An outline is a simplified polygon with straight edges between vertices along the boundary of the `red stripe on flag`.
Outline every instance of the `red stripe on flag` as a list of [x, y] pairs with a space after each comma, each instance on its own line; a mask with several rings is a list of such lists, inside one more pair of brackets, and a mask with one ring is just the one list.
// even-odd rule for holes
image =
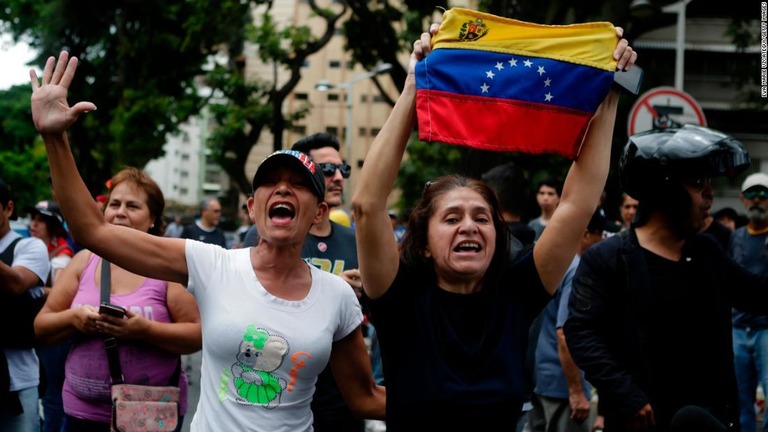
[[418, 90], [416, 104], [420, 139], [428, 142], [437, 141], [445, 143], [466, 146], [484, 150], [538, 154], [558, 154], [571, 159], [576, 159], [585, 132], [592, 115], [588, 113], [549, 105], [501, 99], [463, 95], [432, 90]]

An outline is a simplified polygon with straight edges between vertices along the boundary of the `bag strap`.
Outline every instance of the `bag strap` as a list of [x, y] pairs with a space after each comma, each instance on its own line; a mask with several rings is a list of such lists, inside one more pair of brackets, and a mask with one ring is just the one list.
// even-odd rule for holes
[[[104, 340], [104, 345], [107, 353], [107, 357], [110, 373], [110, 380], [112, 385], [124, 384], [124, 376], [121, 368], [116, 338], [111, 337]], [[102, 258], [101, 279], [101, 304], [110, 303], [111, 293], [111, 267], [110, 262]], [[180, 386], [181, 372], [181, 357], [179, 356], [175, 370], [170, 379], [170, 383], [176, 383], [175, 386]]]
[[[110, 380], [112, 385], [124, 384], [124, 378], [121, 367], [119, 357], [116, 337], [105, 338], [104, 342], [110, 373]], [[110, 262], [102, 258], [101, 269], [101, 287], [100, 296], [101, 304], [109, 304], [111, 295], [111, 267]]]
[[13, 262], [14, 255], [14, 251], [17, 244], [23, 237], [18, 237], [9, 244], [0, 254], [0, 261], [2, 261], [9, 266], [11, 266]]

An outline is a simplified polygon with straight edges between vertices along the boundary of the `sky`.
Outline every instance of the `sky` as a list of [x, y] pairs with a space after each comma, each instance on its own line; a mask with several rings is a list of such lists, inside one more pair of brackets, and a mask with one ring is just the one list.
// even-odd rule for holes
[[[28, 70], [31, 68], [25, 64], [35, 57], [35, 53], [24, 43], [19, 43], [15, 44], [9, 36], [5, 34], [0, 34], [0, 90], [6, 90], [10, 87], [17, 84], [27, 84], [30, 82]], [[38, 67], [38, 75], [41, 75], [40, 68]]]

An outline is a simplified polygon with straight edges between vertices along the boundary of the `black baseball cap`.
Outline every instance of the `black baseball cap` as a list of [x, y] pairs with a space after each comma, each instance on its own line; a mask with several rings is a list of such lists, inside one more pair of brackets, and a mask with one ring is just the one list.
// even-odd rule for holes
[[317, 197], [319, 202], [324, 201], [325, 187], [325, 180], [321, 170], [313, 161], [310, 156], [302, 152], [295, 150], [279, 150], [266, 157], [259, 165], [253, 179], [252, 186], [254, 191], [262, 184], [267, 173], [276, 167], [280, 166], [289, 167], [303, 174], [309, 181], [313, 194]]
[[40, 214], [57, 223], [63, 228], [64, 220], [60, 210], [59, 206], [56, 202], [48, 200], [38, 202], [34, 207], [26, 207], [24, 211], [31, 215]]

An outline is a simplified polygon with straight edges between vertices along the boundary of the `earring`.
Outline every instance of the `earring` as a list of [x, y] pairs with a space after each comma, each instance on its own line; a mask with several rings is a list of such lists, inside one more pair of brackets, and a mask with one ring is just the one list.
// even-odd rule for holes
[[151, 224], [150, 229], [154, 228], [155, 226], [155, 224]]

